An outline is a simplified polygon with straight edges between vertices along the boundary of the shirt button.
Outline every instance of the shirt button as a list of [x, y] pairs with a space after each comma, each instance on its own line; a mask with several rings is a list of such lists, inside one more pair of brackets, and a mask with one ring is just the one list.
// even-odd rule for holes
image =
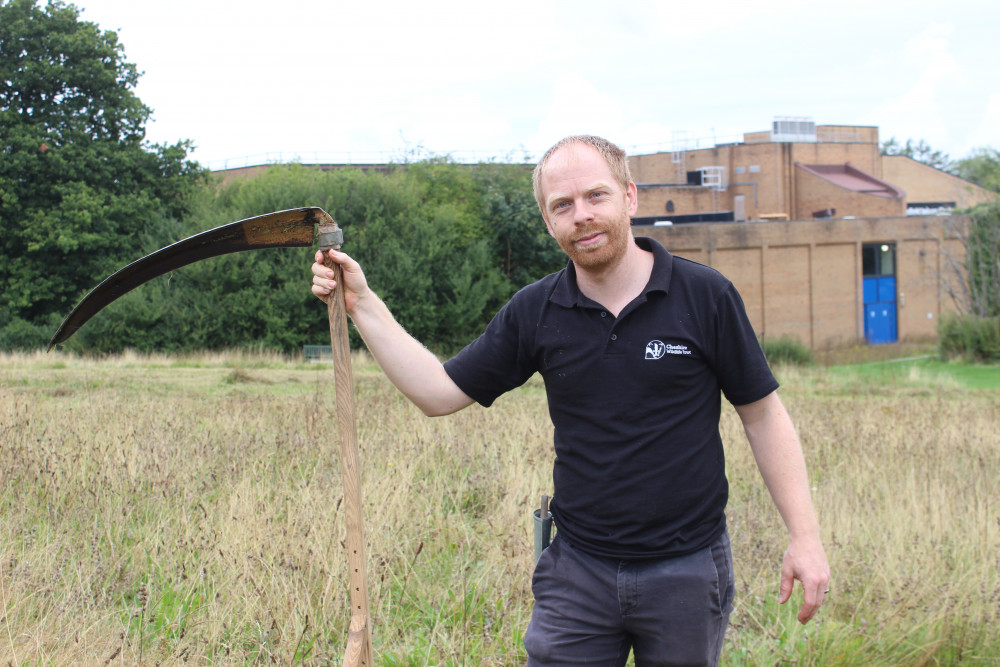
[[617, 340], [617, 336], [616, 334], [612, 334], [611, 336], [611, 340], [613, 341]]
[[601, 317], [603, 318], [607, 317], [607, 312], [602, 311], [601, 313]]

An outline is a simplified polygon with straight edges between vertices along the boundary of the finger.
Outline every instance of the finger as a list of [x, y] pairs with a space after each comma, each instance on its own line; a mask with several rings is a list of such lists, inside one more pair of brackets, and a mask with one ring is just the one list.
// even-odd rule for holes
[[789, 600], [793, 591], [794, 585], [794, 576], [790, 571], [786, 571], [783, 567], [781, 574], [781, 579], [779, 589], [779, 603], [783, 604]]
[[325, 302], [329, 299], [330, 290], [326, 290], [314, 284], [311, 289], [313, 294], [321, 300]]
[[815, 615], [819, 608], [820, 604], [809, 604], [803, 603], [800, 609], [797, 617], [800, 623], [805, 624], [809, 622]]
[[804, 588], [804, 598], [798, 614], [798, 619], [800, 623], [804, 624], [813, 618], [823, 602], [824, 593], [816, 588]]
[[330, 278], [331, 273], [328, 270], [314, 276], [313, 281], [314, 292], [316, 288], [327, 294], [333, 291], [337, 286], [337, 282]]
[[320, 261], [311, 265], [311, 270], [315, 277], [319, 278], [328, 279], [332, 277], [332, 270], [323, 265]]
[[329, 252], [329, 257], [335, 262], [343, 267], [346, 271], [356, 271], [360, 269], [359, 264], [347, 254], [340, 250], [331, 248]]
[[804, 595], [803, 603], [798, 615], [798, 620], [804, 624], [811, 620], [824, 602], [829, 592], [828, 581], [825, 580], [810, 586], [803, 585]]
[[312, 270], [315, 275], [327, 278], [332, 278], [333, 274], [331, 267], [328, 263], [329, 259], [341, 265], [348, 256], [331, 248], [328, 252], [321, 251], [317, 251], [314, 264], [312, 266]]

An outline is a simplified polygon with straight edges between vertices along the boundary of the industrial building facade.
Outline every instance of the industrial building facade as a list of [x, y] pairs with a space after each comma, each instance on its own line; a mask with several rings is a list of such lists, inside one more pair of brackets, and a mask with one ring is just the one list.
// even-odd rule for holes
[[814, 349], [862, 343], [883, 343], [934, 338], [941, 315], [955, 310], [954, 293], [960, 289], [960, 265], [965, 252], [960, 235], [967, 221], [962, 215], [881, 218], [724, 223], [634, 227], [635, 235], [655, 238], [676, 255], [714, 267], [734, 282], [744, 301], [754, 330], [763, 338], [793, 337]]
[[629, 165], [640, 193], [637, 224], [735, 221], [897, 217], [910, 213], [965, 208], [991, 199], [995, 194], [981, 187], [907, 157], [881, 155], [878, 128], [864, 126], [818, 125], [807, 119], [780, 119], [775, 119], [771, 131], [745, 133], [743, 143], [722, 144], [709, 148], [687, 150], [682, 138], [676, 139], [676, 150], [645, 155], [629, 155]]
[[754, 328], [761, 337], [794, 337], [814, 349], [861, 343], [875, 344], [936, 337], [939, 317], [956, 309], [956, 295], [961, 293], [964, 231], [969, 219], [950, 212], [993, 199], [997, 194], [906, 157], [881, 155], [876, 127], [817, 126], [808, 119], [776, 119], [770, 132], [745, 133], [743, 142], [686, 151], [681, 141], [673, 151], [628, 157], [639, 192], [639, 207], [633, 222], [635, 235], [655, 237], [673, 253], [716, 268], [732, 280], [741, 293]]

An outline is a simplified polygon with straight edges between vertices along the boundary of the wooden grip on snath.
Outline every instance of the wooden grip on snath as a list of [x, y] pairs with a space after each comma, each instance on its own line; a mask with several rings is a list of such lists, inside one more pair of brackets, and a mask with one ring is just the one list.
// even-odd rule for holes
[[348, 556], [351, 614], [349, 635], [343, 665], [347, 667], [371, 667], [373, 654], [371, 636], [369, 604], [365, 559], [365, 537], [362, 514], [361, 485], [352, 374], [342, 268], [328, 257], [329, 246], [324, 250], [324, 265], [332, 270], [337, 286], [327, 301], [334, 371], [338, 427], [341, 455]]

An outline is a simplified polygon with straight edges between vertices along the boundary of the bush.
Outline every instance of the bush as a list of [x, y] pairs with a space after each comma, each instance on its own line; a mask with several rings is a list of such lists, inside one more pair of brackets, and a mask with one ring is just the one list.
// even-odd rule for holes
[[809, 365], [813, 363], [813, 358], [811, 350], [797, 338], [792, 336], [782, 336], [775, 339], [761, 339], [761, 345], [769, 364], [773, 366], [778, 364], [799, 365], [797, 366]]
[[9, 310], [0, 309], [0, 351], [30, 351], [46, 349], [50, 338], [57, 328], [58, 320], [51, 316], [40, 324], [31, 323], [17, 316], [12, 316]]
[[982, 318], [991, 318], [1000, 317], [1000, 200], [977, 206], [969, 210], [970, 226], [965, 243], [966, 256], [965, 263], [968, 292], [968, 305], [967, 312]]
[[939, 353], [944, 360], [960, 358], [973, 362], [1000, 362], [1000, 317], [983, 318], [970, 315], [959, 316], [951, 315], [941, 318], [938, 329], [939, 337]]
[[[179, 217], [164, 209], [148, 216], [136, 237], [142, 247], [133, 258], [205, 230], [266, 212], [308, 205], [321, 206], [345, 228], [345, 250], [362, 264], [370, 284], [389, 306], [401, 325], [435, 352], [448, 355], [482, 332], [493, 315], [517, 288], [565, 265], [565, 256], [547, 233], [531, 194], [530, 171], [516, 165], [460, 165], [432, 159], [425, 162], [393, 166], [382, 172], [342, 169], [328, 172], [299, 165], [274, 166], [258, 177], [207, 185], [189, 194], [189, 214]], [[325, 343], [330, 338], [325, 307], [310, 293], [312, 248], [289, 248], [231, 254], [196, 262], [158, 278], [116, 301], [62, 346], [64, 350], [108, 353], [128, 349], [168, 352], [211, 349], [249, 349], [257, 346], [287, 353], [297, 352], [305, 344]], [[4, 321], [0, 317], [0, 345], [44, 344], [58, 323], [33, 338], [21, 327], [4, 335]], [[351, 328], [352, 345], [361, 346], [360, 336]], [[96, 281], [110, 273], [95, 273], [88, 280]]]

